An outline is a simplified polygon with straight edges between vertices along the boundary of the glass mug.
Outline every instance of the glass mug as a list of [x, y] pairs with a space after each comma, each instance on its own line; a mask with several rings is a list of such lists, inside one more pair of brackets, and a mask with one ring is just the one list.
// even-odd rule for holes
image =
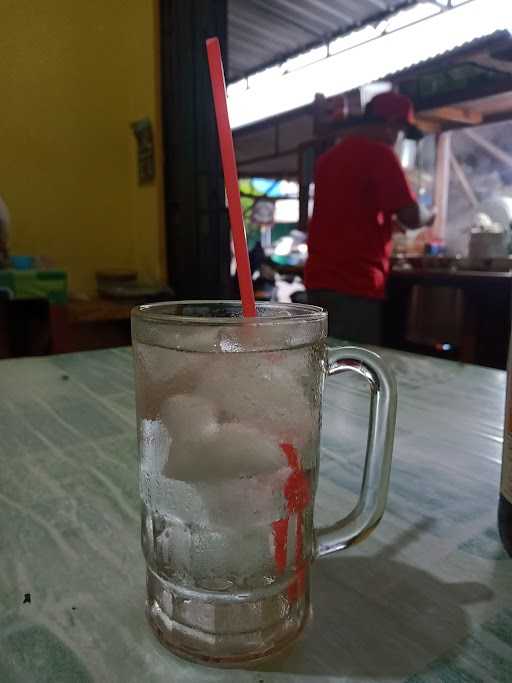
[[[295, 304], [257, 303], [258, 317], [243, 319], [239, 302], [206, 301], [151, 304], [134, 309], [132, 317], [142, 509], [142, 545], [147, 567], [147, 619], [161, 642], [176, 654], [193, 660], [222, 665], [242, 664], [267, 657], [288, 646], [302, 631], [310, 612], [310, 569], [312, 561], [364, 539], [380, 521], [386, 502], [394, 435], [397, 396], [394, 377], [376, 354], [359, 348], [338, 348], [328, 362], [326, 344], [327, 314], [319, 307]], [[348, 516], [328, 528], [314, 529], [313, 506], [318, 474], [322, 392], [325, 377], [347, 371], [357, 372], [370, 384], [371, 401], [366, 460], [359, 502]]]

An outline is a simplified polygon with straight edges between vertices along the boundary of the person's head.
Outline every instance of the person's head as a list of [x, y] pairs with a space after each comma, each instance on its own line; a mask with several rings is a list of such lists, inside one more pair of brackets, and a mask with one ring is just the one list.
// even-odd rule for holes
[[414, 123], [414, 109], [411, 101], [408, 97], [392, 91], [388, 91], [377, 95], [368, 103], [365, 109], [365, 122], [373, 128], [375, 138], [393, 147], [402, 131], [408, 138], [417, 139], [421, 138], [421, 133]]

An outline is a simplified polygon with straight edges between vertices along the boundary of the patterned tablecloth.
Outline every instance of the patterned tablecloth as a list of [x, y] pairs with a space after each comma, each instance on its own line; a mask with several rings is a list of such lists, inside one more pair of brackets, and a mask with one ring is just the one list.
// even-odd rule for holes
[[[0, 681], [144, 683], [184, 681], [253, 683], [331, 681], [434, 683], [512, 682], [512, 562], [504, 556], [495, 528], [504, 400], [505, 373], [384, 351], [399, 380], [398, 431], [387, 514], [373, 536], [363, 544], [316, 564], [313, 574], [314, 620], [290, 656], [248, 671], [211, 669], [178, 660], [158, 645], [143, 619], [144, 565], [140, 549], [133, 383], [130, 349], [0, 362]], [[350, 509], [358, 493], [368, 412], [366, 386], [357, 378], [343, 376], [327, 381], [320, 482], [317, 500], [317, 522], [333, 520]]]

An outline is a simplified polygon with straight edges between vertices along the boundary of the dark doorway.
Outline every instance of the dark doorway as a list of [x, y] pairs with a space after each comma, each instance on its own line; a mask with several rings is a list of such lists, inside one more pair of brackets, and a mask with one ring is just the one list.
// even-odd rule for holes
[[227, 0], [161, 0], [162, 125], [163, 129], [165, 211], [169, 281], [179, 298], [229, 298], [231, 293], [229, 269], [230, 260], [229, 231], [224, 188], [205, 47], [206, 38], [217, 35], [221, 43], [225, 67], [227, 63], [226, 46]]

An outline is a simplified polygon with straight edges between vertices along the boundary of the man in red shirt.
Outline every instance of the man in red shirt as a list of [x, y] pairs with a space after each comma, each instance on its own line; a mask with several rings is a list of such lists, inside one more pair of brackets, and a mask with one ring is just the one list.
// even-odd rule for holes
[[401, 131], [412, 137], [420, 133], [413, 125], [413, 107], [408, 97], [392, 92], [386, 92], [373, 98], [365, 110], [365, 120], [358, 133], [349, 135], [319, 158], [315, 170], [315, 198], [313, 215], [309, 226], [308, 249], [309, 257], [304, 271], [309, 303], [327, 308], [329, 315], [329, 333], [334, 336], [359, 342], [378, 344], [381, 339], [381, 311], [389, 269], [395, 217], [404, 228], [414, 229], [433, 222], [433, 215], [419, 207], [393, 148]]

